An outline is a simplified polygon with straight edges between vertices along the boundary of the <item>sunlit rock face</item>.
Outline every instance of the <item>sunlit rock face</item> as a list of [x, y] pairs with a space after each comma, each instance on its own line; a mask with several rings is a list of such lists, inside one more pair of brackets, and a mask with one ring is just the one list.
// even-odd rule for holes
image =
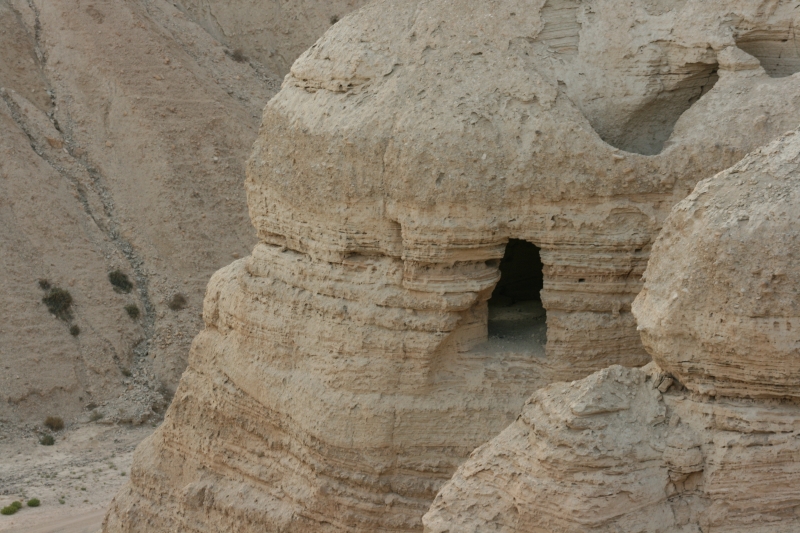
[[632, 307], [646, 345], [656, 361], [639, 370], [613, 366], [576, 382], [554, 384], [537, 391], [527, 402], [517, 420], [492, 441], [476, 450], [440, 492], [424, 519], [426, 532], [568, 532], [661, 533], [734, 532], [781, 533], [800, 529], [796, 498], [800, 490], [800, 415], [797, 341], [786, 332], [796, 326], [800, 221], [797, 204], [800, 187], [800, 134], [792, 133], [750, 155], [729, 170], [703, 182], [673, 210], [653, 248], [644, 289]]
[[[648, 361], [630, 311], [655, 236], [671, 208], [701, 180], [739, 161], [746, 153], [800, 123], [800, 87], [795, 76], [772, 77], [754, 57], [735, 47], [737, 41], [767, 27], [788, 29], [799, 11], [765, 2], [634, 2], [621, 11], [618, 2], [470, 1], [376, 1], [339, 22], [295, 63], [279, 94], [265, 108], [261, 131], [248, 164], [247, 190], [251, 218], [261, 241], [249, 256], [217, 272], [209, 284], [204, 311], [206, 328], [194, 341], [189, 365], [164, 424], [138, 451], [130, 483], [115, 500], [105, 523], [105, 531], [422, 531], [421, 517], [439, 489], [471, 451], [513, 422], [530, 393], [553, 380], [581, 378], [610, 364], [641, 365]], [[509, 239], [536, 244], [544, 276], [539, 308], [521, 304], [507, 313], [493, 312], [489, 305]], [[512, 339], [489, 335], [489, 317], [540, 316], [543, 307], [547, 322], [545, 350], [530, 332]]]
[[637, 317], [644, 342], [659, 365], [676, 376], [692, 391], [713, 396], [749, 398], [800, 398], [800, 241], [800, 136], [793, 134], [783, 142], [766, 146], [722, 175], [701, 183], [690, 196], [676, 207], [659, 239], [647, 271], [647, 281], [637, 303]]

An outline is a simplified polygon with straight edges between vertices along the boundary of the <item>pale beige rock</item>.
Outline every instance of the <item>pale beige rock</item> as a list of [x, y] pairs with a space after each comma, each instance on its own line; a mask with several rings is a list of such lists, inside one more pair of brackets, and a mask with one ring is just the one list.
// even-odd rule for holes
[[[189, 365], [164, 424], [137, 452], [130, 485], [118, 495], [107, 516], [104, 531], [421, 531], [421, 517], [438, 490], [473, 449], [509, 425], [532, 392], [552, 380], [581, 378], [610, 364], [641, 365], [648, 361], [630, 310], [654, 238], [672, 206], [691, 191], [697, 182], [739, 161], [747, 153], [800, 123], [798, 76], [774, 78], [762, 68], [740, 69], [754, 61], [729, 48], [769, 27], [790, 30], [800, 11], [777, 2], [632, 2], [621, 11], [619, 2], [433, 1], [381, 2], [369, 4], [340, 21], [294, 64], [279, 93], [265, 108], [260, 133], [248, 164], [248, 204], [260, 241], [250, 256], [219, 271], [210, 281], [204, 306], [205, 329], [194, 341]], [[487, 340], [487, 302], [499, 277], [498, 264], [510, 237], [538, 244], [544, 266], [543, 304], [547, 314], [547, 357], [530, 344], [512, 345]], [[618, 377], [629, 384], [624, 397], [576, 398], [575, 411], [592, 420], [610, 410], [638, 421], [645, 396], [655, 406], [660, 401], [638, 373]], [[609, 458], [635, 469], [634, 457], [661, 458], [632, 432], [629, 451]], [[676, 440], [671, 461], [681, 470], [696, 468], [696, 452], [685, 455]], [[720, 53], [728, 70], [718, 70]]]
[[[798, 461], [800, 454], [800, 406], [772, 400], [752, 401], [730, 398], [711, 400], [672, 388], [663, 394], [657, 387], [664, 377], [654, 364], [642, 370], [612, 366], [578, 382], [554, 384], [536, 392], [523, 409], [519, 419], [486, 445], [477, 448], [440, 492], [423, 520], [427, 533], [540, 533], [574, 533], [590, 531], [601, 533], [698, 533], [702, 532], [781, 533], [799, 530], [800, 520], [795, 512], [797, 495], [800, 488]], [[588, 411], [576, 409], [576, 405], [592, 405]]]
[[654, 247], [654, 254], [647, 271], [647, 281], [634, 310], [644, 342], [656, 362], [690, 389], [705, 394], [732, 397], [800, 397], [800, 345], [797, 332], [800, 327], [800, 208], [800, 136], [793, 132], [780, 143], [768, 145], [722, 174], [700, 183], [692, 194], [676, 206]]
[[223, 2], [211, 0], [180, 0], [175, 4], [192, 19], [200, 24], [221, 42], [226, 43], [232, 52], [245, 61], [254, 60], [281, 76], [287, 73], [292, 63], [334, 23], [356, 8], [366, 4], [368, 0], [306, 0], [255, 2], [244, 0], [227, 0]]
[[[796, 395], [800, 379], [797, 373], [797, 341], [781, 327], [796, 321], [800, 221], [796, 207], [800, 190], [800, 134], [793, 132], [749, 155], [734, 167], [700, 183], [692, 194], [674, 208], [653, 248], [645, 287], [633, 306], [646, 345], [664, 371], [654, 362], [641, 369], [608, 368], [580, 381], [550, 385], [534, 394], [515, 423], [470, 456], [439, 494], [423, 520], [426, 532], [542, 532], [687, 533], [716, 532], [781, 533], [800, 530], [797, 501], [800, 490], [800, 408]], [[781, 276], [769, 275], [758, 291], [759, 273], [780, 268]]]
[[377, 253], [404, 259], [404, 287], [452, 292], [481, 290], [508, 237], [527, 239], [541, 247], [545, 271], [543, 302], [548, 312], [548, 349], [561, 378], [569, 379], [615, 362], [629, 365], [647, 362], [630, 311], [653, 238], [673, 204], [690, 192], [698, 181], [728, 167], [750, 151], [799, 123], [796, 78], [772, 78], [761, 68], [749, 69], [755, 59], [732, 46], [763, 28], [787, 26], [799, 16], [793, 6], [759, 2], [685, 3], [659, 10], [650, 2], [637, 2], [620, 14], [617, 2], [537, 2], [538, 10], [515, 0], [478, 2], [376, 2], [344, 19], [296, 62], [280, 93], [265, 109], [262, 133], [250, 158], [248, 188], [251, 216], [262, 241], [303, 252], [323, 261], [339, 262], [350, 253]]

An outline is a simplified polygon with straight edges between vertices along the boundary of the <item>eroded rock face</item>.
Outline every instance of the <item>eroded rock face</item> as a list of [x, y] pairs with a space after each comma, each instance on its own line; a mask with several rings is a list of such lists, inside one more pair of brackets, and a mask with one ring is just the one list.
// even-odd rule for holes
[[[212, 272], [252, 249], [257, 237], [247, 218], [244, 179], [246, 158], [259, 127], [261, 110], [278, 89], [291, 63], [330, 26], [333, 14], [341, 16], [366, 0], [340, 0], [323, 2], [164, 0], [108, 2], [0, 0], [0, 161], [0, 308], [8, 309], [0, 328], [0, 433], [56, 415], [68, 422], [89, 420], [92, 405], [106, 421], [142, 423], [164, 412], [164, 397], [174, 392], [186, 364], [191, 339], [202, 327], [201, 312], [204, 291]], [[43, 304], [38, 278], [70, 291], [74, 301], [71, 322], [55, 321]], [[120, 269], [136, 284], [132, 293], [118, 293], [108, 281], [108, 273]], [[132, 321], [123, 307], [136, 304], [142, 316]], [[70, 325], [80, 328], [79, 336], [70, 335]]]
[[696, 533], [708, 531], [775, 533], [798, 530], [800, 520], [795, 513], [800, 453], [800, 405], [773, 400], [751, 401], [732, 398], [714, 400], [674, 389], [661, 393], [669, 379], [653, 364], [641, 370], [612, 366], [578, 382], [554, 384], [538, 391], [526, 404], [519, 419], [486, 445], [477, 449], [444, 487], [423, 519], [426, 533], [527, 532], [572, 533], [591, 531], [601, 532]]
[[677, 376], [689, 389], [706, 394], [730, 397], [800, 397], [800, 343], [797, 331], [800, 326], [800, 208], [800, 140], [795, 133], [781, 143], [768, 145], [752, 156], [743, 160], [723, 175], [701, 182], [692, 194], [676, 206], [656, 244], [648, 270], [645, 288], [637, 301], [636, 315], [645, 345], [661, 367]]
[[744, 155], [800, 123], [797, 77], [771, 78], [756, 58], [735, 47], [738, 41], [767, 27], [789, 27], [799, 13], [791, 5], [757, 2], [655, 4], [641, 0], [620, 13], [618, 2], [471, 1], [375, 2], [342, 20], [295, 63], [280, 92], [265, 109], [261, 133], [249, 162], [248, 194], [251, 216], [262, 242], [290, 248], [324, 262], [340, 263], [354, 253], [403, 259], [403, 286], [412, 290], [475, 293], [471, 307], [479, 310], [497, 276], [497, 262], [508, 238], [526, 239], [540, 247], [545, 277], [542, 299], [548, 314], [548, 351], [559, 379], [573, 379], [613, 363], [632, 365], [647, 363], [629, 308], [639, 289], [651, 242], [672, 206], [692, 191], [697, 182], [731, 166]]
[[[798, 280], [795, 274], [800, 224], [795, 206], [800, 188], [800, 136], [795, 132], [753, 153], [731, 169], [701, 183], [692, 194], [674, 208], [653, 248], [645, 289], [633, 305], [646, 345], [665, 372], [654, 362], [639, 370], [612, 366], [578, 382], [553, 384], [535, 393], [522, 410], [522, 415], [498, 437], [476, 450], [439, 494], [423, 520], [428, 532], [648, 532], [785, 532], [798, 530], [797, 495], [800, 490], [800, 405], [795, 397], [800, 380], [795, 370], [798, 346], [784, 330], [795, 321]], [[781, 276], [768, 276], [769, 284], [745, 290], [762, 271], [782, 271]], [[771, 319], [765, 324], [762, 300]], [[707, 319], [713, 314], [723, 321]]]
[[[782, 4], [744, 2], [659, 4], [642, 1], [623, 12], [611, 1], [588, 2], [456, 1], [375, 2], [342, 20], [295, 63], [280, 92], [265, 108], [260, 135], [249, 162], [247, 186], [250, 215], [261, 241], [250, 256], [217, 272], [209, 285], [204, 308], [205, 330], [195, 339], [189, 365], [164, 424], [138, 451], [129, 486], [118, 496], [107, 517], [105, 531], [421, 531], [421, 517], [438, 490], [473, 449], [508, 426], [533, 390], [556, 379], [576, 379], [613, 363], [638, 366], [648, 361], [630, 312], [652, 241], [671, 207], [702, 179], [737, 162], [748, 152], [800, 122], [800, 87], [795, 78], [771, 78], [753, 57], [735, 48], [736, 36], [786, 24], [798, 14]], [[547, 311], [547, 358], [487, 342], [487, 301], [499, 277], [498, 264], [509, 237], [538, 244], [544, 266], [543, 304]]]
[[274, 1], [253, 3], [249, 0], [228, 0], [224, 2], [209, 0], [178, 0], [176, 6], [202, 25], [208, 32], [222, 42], [227, 43], [238, 60], [249, 61], [254, 59], [280, 75], [285, 75], [296, 58], [301, 54], [333, 24], [348, 13], [365, 4], [369, 0], [328, 0], [324, 2], [305, 0], [288, 2]]

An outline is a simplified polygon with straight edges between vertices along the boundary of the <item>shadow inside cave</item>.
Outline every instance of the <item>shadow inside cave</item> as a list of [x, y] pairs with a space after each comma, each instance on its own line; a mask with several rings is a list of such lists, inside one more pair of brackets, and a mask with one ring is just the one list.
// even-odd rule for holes
[[488, 340], [483, 347], [490, 350], [524, 352], [543, 356], [547, 337], [546, 312], [542, 305], [540, 293], [543, 287], [543, 265], [538, 247], [524, 240], [510, 239], [506, 247], [505, 253], [500, 265], [501, 278], [496, 286], [488, 303]]

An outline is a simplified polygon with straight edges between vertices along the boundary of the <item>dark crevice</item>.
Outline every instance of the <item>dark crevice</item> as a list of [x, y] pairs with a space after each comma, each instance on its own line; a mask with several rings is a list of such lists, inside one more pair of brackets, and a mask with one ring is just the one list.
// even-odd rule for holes
[[540, 256], [539, 248], [527, 241], [515, 239], [510, 239], [506, 247], [504, 256], [499, 265], [501, 278], [495, 287], [488, 305], [507, 306], [519, 302], [536, 300], [541, 301], [540, 292], [543, 287], [543, 266]]

